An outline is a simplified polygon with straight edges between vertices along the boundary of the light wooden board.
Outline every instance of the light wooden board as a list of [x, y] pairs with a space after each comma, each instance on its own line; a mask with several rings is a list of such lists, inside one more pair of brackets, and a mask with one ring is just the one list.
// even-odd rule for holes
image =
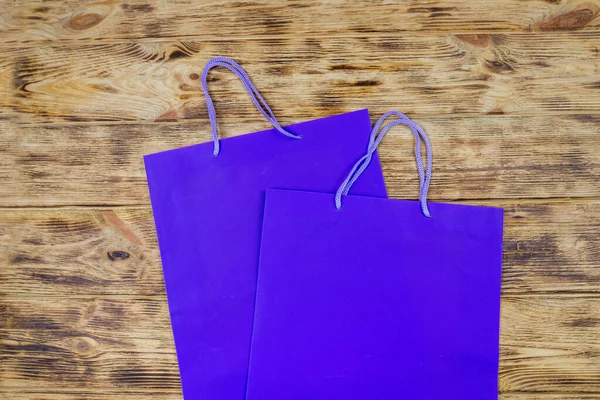
[[[591, 299], [581, 298], [529, 298], [505, 299], [502, 304], [501, 331], [501, 350], [500, 391], [529, 391], [538, 392], [562, 390], [569, 391], [571, 387], [577, 387], [583, 392], [589, 391], [598, 392], [600, 387], [600, 302], [598, 298]], [[539, 379], [539, 373], [544, 375], [544, 379]]]
[[61, 296], [85, 294], [104, 295], [125, 294], [164, 295], [164, 286], [160, 259], [151, 209], [102, 210], [0, 210], [0, 263], [4, 266], [0, 270], [0, 281], [3, 293], [22, 296], [39, 295]]
[[5, 43], [22, 43], [34, 45], [41, 41], [72, 40], [104, 40], [186, 36], [198, 37], [203, 39], [253, 37], [261, 36], [296, 37], [342, 35], [369, 35], [403, 31], [411, 32], [430, 31], [529, 31], [596, 30], [599, 24], [600, 3], [596, 0], [578, 1], [554, 0], [530, 0], [526, 2], [516, 0], [472, 1], [465, 0], [389, 2], [379, 1], [308, 1], [298, 0], [285, 3], [277, 0], [244, 2], [212, 1], [195, 2], [171, 0], [164, 1], [152, 0], [117, 1], [47, 0], [40, 4], [34, 0], [4, 2], [1, 10], [0, 27]]
[[598, 394], [588, 394], [584, 393], [576, 394], [554, 393], [520, 393], [517, 392], [513, 393], [501, 393], [498, 400], [598, 400]]
[[[206, 116], [206, 110], [199, 80], [203, 65], [212, 56], [224, 54], [241, 61], [274, 110], [285, 121], [319, 117], [352, 109], [369, 107], [376, 115], [395, 107], [410, 115], [505, 114], [532, 115], [566, 113], [596, 113], [600, 110], [598, 49], [600, 45], [600, 32], [578, 32], [573, 33], [507, 34], [461, 34], [441, 33], [418, 35], [407, 33], [376, 37], [367, 36], [308, 38], [299, 37], [254, 40], [135, 42], [10, 48], [0, 62], [0, 116], [33, 123], [67, 121], [171, 120]], [[210, 90], [216, 96], [219, 114], [243, 118], [256, 115], [235, 76], [227, 71], [218, 70], [210, 75]]]
[[[47, 390], [35, 390], [25, 389], [17, 391], [0, 390], [0, 399], [21, 400], [103, 400], [113, 398], [117, 398], [125, 400], [182, 400], [181, 393], [176, 391], [166, 391], [162, 390], [158, 391], [138, 391], [108, 389], [60, 390], [50, 388]], [[572, 394], [532, 393], [501, 393], [498, 400], [598, 400], [598, 396], [594, 394]]]
[[[149, 390], [145, 391], [139, 390], [118, 390], [113, 388], [99, 389], [92, 388], [77, 390], [49, 388], [45, 390], [41, 389], [36, 390], [27, 388], [16, 390], [4, 389], [0, 388], [0, 399], [15, 400], [104, 400], [112, 398], [126, 400], [182, 400], [182, 395], [180, 390]], [[572, 400], [573, 398], [569, 397], [564, 400]]]
[[[0, 261], [3, 265], [0, 274], [3, 293], [18, 296], [114, 295], [123, 294], [163, 295], [164, 289], [161, 266], [151, 210], [147, 208], [83, 210], [0, 210]], [[600, 255], [600, 202], [580, 204], [526, 205], [506, 205], [504, 230], [503, 294], [552, 293], [600, 293], [600, 270], [597, 265]]]
[[105, 387], [176, 389], [180, 387], [177, 363], [169, 323], [166, 300], [131, 300], [71, 299], [11, 301], [3, 301], [0, 310], [4, 316], [0, 328], [0, 346], [3, 359], [0, 368], [4, 387], [49, 384], [74, 388]]
[[[51, 384], [56, 388], [64, 387], [85, 389], [107, 387], [129, 389], [177, 390], [179, 386], [178, 370], [169, 325], [167, 305], [163, 299], [132, 298], [97, 299], [84, 297], [48, 300], [6, 300], [0, 307], [5, 318], [0, 326], [1, 371], [3, 378], [3, 388]], [[556, 392], [565, 391], [575, 385], [585, 392], [600, 392], [600, 334], [600, 298], [543, 297], [517, 298], [503, 298], [502, 309], [500, 391]]]
[[[136, 390], [95, 389], [71, 390], [50, 388], [46, 390], [25, 389], [15, 390], [4, 390], [0, 388], [0, 399], [21, 400], [103, 400], [112, 398], [116, 398], [126, 400], [181, 400], [182, 398], [180, 391], [152, 390], [144, 391]], [[527, 393], [504, 393], [500, 394], [499, 400], [598, 400], [598, 396], [594, 394], [534, 393], [529, 392]]]
[[[434, 151], [434, 168], [430, 196], [431, 200], [506, 199], [518, 198], [593, 197], [600, 196], [600, 118], [596, 116], [555, 116], [549, 117], [485, 116], [477, 118], [442, 117], [438, 118], [414, 118], [429, 133]], [[0, 175], [5, 177], [0, 190], [0, 206], [107, 205], [130, 205], [149, 204], [148, 192], [142, 155], [210, 140], [207, 119], [182, 124], [131, 124], [27, 126], [0, 120]], [[390, 131], [379, 148], [390, 197], [413, 199], [418, 195], [418, 183], [413, 151], [413, 137], [407, 128], [399, 127]], [[256, 116], [250, 120], [223, 119], [218, 123], [223, 136], [229, 136], [269, 127]], [[365, 132], [365, 147], [369, 132]]]

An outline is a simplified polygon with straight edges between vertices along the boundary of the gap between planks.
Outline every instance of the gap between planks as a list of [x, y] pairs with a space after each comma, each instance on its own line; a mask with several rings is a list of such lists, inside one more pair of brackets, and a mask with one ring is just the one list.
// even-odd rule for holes
[[[461, 204], [498, 207], [526, 205], [532, 205], [577, 204], [588, 204], [600, 202], [600, 196], [591, 196], [583, 197], [559, 197], [537, 198], [480, 198], [458, 199], [437, 199], [428, 202], [436, 202], [456, 204]], [[30, 211], [41, 210], [45, 211], [54, 209], [61, 210], [132, 210], [147, 209], [151, 207], [151, 203], [125, 204], [79, 204], [57, 205], [37, 205], [33, 206], [21, 205], [0, 205], [0, 211], [13, 211], [26, 210]], [[405, 200], [411, 200], [406, 198], [390, 197], [390, 199]]]

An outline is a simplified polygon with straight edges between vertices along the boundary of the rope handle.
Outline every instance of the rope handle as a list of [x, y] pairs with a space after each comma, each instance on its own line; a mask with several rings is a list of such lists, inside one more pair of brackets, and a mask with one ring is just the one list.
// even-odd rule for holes
[[238, 63], [232, 59], [226, 57], [218, 56], [208, 61], [203, 70], [202, 77], [202, 89], [205, 95], [209, 118], [212, 131], [212, 140], [214, 144], [213, 155], [216, 156], [220, 153], [220, 146], [217, 129], [216, 120], [216, 111], [208, 90], [207, 79], [208, 74], [211, 69], [218, 66], [225, 67], [234, 73], [242, 82], [246, 90], [249, 94], [254, 104], [261, 113], [274, 127], [278, 131], [284, 135], [296, 139], [301, 139], [301, 136], [293, 134], [282, 128], [272, 111], [262, 96], [252, 83], [248, 75]]
[[[366, 169], [370, 163], [373, 155], [383, 138], [390, 129], [397, 125], [405, 125], [409, 127], [415, 136], [415, 157], [419, 176], [420, 188], [420, 192], [419, 199], [422, 211], [426, 217], [430, 217], [430, 213], [427, 204], [427, 195], [429, 188], [431, 178], [432, 166], [432, 154], [431, 145], [428, 137], [424, 130], [405, 115], [398, 111], [393, 110], [387, 112], [380, 117], [371, 132], [367, 153], [356, 162], [350, 172], [337, 191], [335, 197], [335, 204], [337, 209], [341, 211], [342, 203], [342, 196], [348, 194], [350, 189], [356, 181]], [[423, 166], [423, 161], [421, 155], [421, 141], [425, 144], [427, 155], [427, 163], [426, 170]], [[388, 123], [380, 130], [381, 126], [389, 116], [395, 116], [399, 118]]]

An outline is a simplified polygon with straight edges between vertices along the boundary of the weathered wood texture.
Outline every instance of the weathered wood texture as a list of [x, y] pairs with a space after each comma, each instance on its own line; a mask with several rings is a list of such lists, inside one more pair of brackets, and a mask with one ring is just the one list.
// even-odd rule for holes
[[[209, 140], [209, 128], [199, 78], [204, 62], [214, 55], [229, 55], [242, 63], [285, 125], [369, 106], [373, 117], [396, 107], [415, 118], [430, 135], [435, 150], [431, 200], [505, 206], [500, 386], [501, 400], [591, 400], [600, 396], [600, 0], [433, 0], [337, 2], [264, 0], [253, 2], [166, 0], [99, 1], [69, 0], [11, 0], [0, 2], [0, 191], [0, 400], [181, 399], [179, 379], [142, 159], [141, 155]], [[220, 133], [225, 137], [268, 128], [232, 74], [218, 69], [210, 74], [210, 87], [218, 108]], [[416, 198], [417, 180], [412, 152], [413, 140], [406, 130], [397, 127], [384, 141], [380, 153], [390, 197]]]
[[0, 310], [4, 317], [0, 327], [0, 345], [2, 357], [0, 368], [4, 387], [54, 384], [73, 388], [108, 387], [168, 389], [179, 388], [178, 368], [169, 323], [168, 311], [165, 298], [153, 300], [122, 300], [72, 299], [3, 301]]
[[[180, 392], [162, 390], [158, 391], [154, 390], [143, 391], [137, 390], [93, 389], [71, 390], [60, 390], [49, 388], [46, 390], [39, 390], [23, 388], [18, 391], [4, 390], [0, 387], [0, 399], [16, 400], [102, 400], [116, 398], [126, 400], [182, 400]], [[562, 393], [558, 394], [540, 393], [520, 393], [501, 393], [498, 400], [598, 400], [598, 396], [594, 394], [568, 394]]]
[[[18, 296], [109, 295], [129, 294], [142, 295], [163, 295], [164, 289], [160, 261], [150, 208], [133, 208], [110, 210], [0, 210], [0, 262], [4, 265], [0, 272], [0, 284], [5, 294]], [[600, 270], [597, 263], [600, 258], [600, 202], [582, 204], [524, 205], [506, 206], [503, 272], [503, 294], [550, 293], [600, 293]]]
[[[207, 42], [132, 42], [78, 45], [59, 45], [11, 49], [0, 61], [0, 115], [30, 122], [82, 121], [171, 120], [207, 116], [199, 78], [203, 64], [212, 56], [226, 54], [241, 61], [278, 115], [286, 121], [318, 117], [368, 106], [376, 115], [398, 106], [411, 115], [594, 113], [600, 111], [598, 48], [600, 44], [600, 32], [578, 32], [574, 33], [512, 34], [430, 34], [417, 36], [407, 33], [384, 37], [300, 38]], [[227, 71], [216, 70], [211, 76], [211, 90], [218, 100], [220, 115], [253, 116], [257, 113], [242, 100], [247, 98], [237, 78]]]
[[[45, 390], [41, 389], [26, 388], [17, 390], [5, 389], [0, 388], [0, 399], [13, 400], [100, 400], [112, 399], [133, 400], [182, 400], [181, 390], [148, 390], [144, 391], [140, 390], [128, 390], [108, 388], [98, 389], [91, 388], [76, 390], [49, 388]], [[571, 400], [576, 399], [573, 397], [565, 397], [564, 400]], [[501, 400], [512, 400], [512, 397], [508, 397]], [[580, 397], [583, 399], [588, 399], [588, 397]], [[548, 398], [548, 400], [552, 400], [555, 398]], [[537, 396], [534, 400], [538, 400]]]
[[[169, 327], [168, 311], [164, 299], [117, 299], [72, 298], [53, 300], [8, 300], [3, 302], [0, 309], [5, 317], [0, 325], [1, 372], [3, 377], [3, 388], [52, 384], [84, 389], [105, 387], [131, 389], [175, 390], [179, 388], [178, 370]], [[583, 392], [600, 392], [600, 336], [596, 335], [600, 321], [600, 298], [529, 297], [525, 298], [503, 298], [502, 311], [500, 391], [555, 392], [567, 391], [575, 385]]]
[[[598, 394], [587, 394], [583, 393], [577, 394], [555, 393], [523, 393], [516, 392], [512, 393], [501, 393], [498, 400], [598, 400]], [[71, 398], [65, 398], [66, 400]], [[166, 398], [169, 400], [171, 398]]]
[[210, 1], [199, 2], [171, 0], [166, 1], [150, 0], [119, 1], [45, 0], [43, 4], [31, 0], [23, 1], [5, 1], [0, 10], [0, 37], [5, 43], [34, 44], [40, 41], [71, 40], [103, 40], [190, 36], [207, 40], [264, 36], [293, 37], [342, 35], [367, 35], [392, 33], [402, 31], [529, 31], [598, 30], [600, 3], [596, 0], [577, 1], [557, 0], [530, 0], [526, 2], [515, 0], [475, 1], [462, 0], [389, 2], [381, 1], [298, 1], [282, 2], [277, 0], [244, 2]]
[[[434, 150], [434, 170], [431, 188], [431, 199], [437, 200], [578, 197], [600, 196], [600, 117], [592, 115], [542, 117], [488, 116], [475, 118], [445, 117], [416, 119], [430, 135]], [[206, 119], [182, 124], [149, 124], [24, 126], [0, 120], [0, 175], [6, 177], [0, 189], [0, 205], [9, 206], [100, 205], [136, 205], [149, 203], [142, 155], [209, 140], [210, 128]], [[379, 148], [389, 192], [392, 197], [416, 198], [418, 190], [416, 169], [413, 154], [413, 140], [408, 129], [399, 127], [391, 131]], [[224, 136], [265, 128], [268, 124], [255, 115], [252, 121], [224, 118], [218, 124]]]
[[34, 210], [0, 211], [0, 261], [3, 266], [0, 270], [0, 283], [3, 293], [24, 296], [52, 295], [56, 296], [85, 294], [104, 295], [125, 294], [162, 295], [165, 290], [151, 209], [100, 210], [96, 211], [78, 210]]
[[[501, 348], [500, 391], [529, 391], [534, 392], [571, 391], [575, 387], [582, 392], [600, 392], [600, 300], [583, 298], [546, 298], [529, 298], [503, 299], [501, 314]], [[542, 379], [537, 374], [544, 375]]]
[[[102, 400], [116, 398], [127, 400], [181, 400], [181, 394], [173, 392], [158, 391], [129, 391], [104, 389], [93, 391], [93, 389], [83, 390], [73, 390], [71, 391], [50, 389], [37, 391], [27, 389], [21, 390], [17, 393], [10, 391], [3, 391], [0, 387], [0, 399], [21, 400]], [[540, 394], [536, 393], [502, 393], [498, 400], [598, 400], [597, 395], [583, 394], [550, 394], [544, 393]]]

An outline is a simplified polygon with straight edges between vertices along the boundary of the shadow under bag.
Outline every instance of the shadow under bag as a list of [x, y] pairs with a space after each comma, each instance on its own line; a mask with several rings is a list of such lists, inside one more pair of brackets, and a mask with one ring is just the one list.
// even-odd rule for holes
[[[368, 145], [370, 126], [368, 111], [363, 110], [297, 124], [282, 129], [271, 111], [239, 65], [232, 60], [220, 57], [208, 62], [202, 77], [213, 133], [213, 142], [196, 145], [146, 156], [145, 163], [159, 245], [184, 397], [188, 400], [241, 400], [245, 398], [265, 190], [270, 187], [335, 192], [337, 184], [354, 161], [363, 154]], [[276, 128], [218, 141], [214, 109], [206, 87], [206, 74], [214, 66], [227, 67], [240, 78], [260, 111]], [[377, 160], [365, 173], [364, 180], [355, 189], [356, 194], [384, 197], [386, 193], [380, 166]]]
[[[384, 115], [373, 130], [368, 152], [356, 164], [336, 195], [291, 190], [268, 190], [266, 197], [247, 400], [347, 400], [358, 399], [489, 400], [498, 398], [499, 327], [502, 249], [503, 209], [496, 208], [426, 202], [431, 170], [431, 147], [424, 131], [401, 113], [391, 112]], [[344, 196], [368, 165], [377, 146], [387, 131], [397, 124], [409, 125], [417, 139], [416, 152], [421, 189], [420, 202], [360, 196]], [[427, 168], [423, 167], [420, 152], [421, 140], [428, 150]], [[385, 126], [379, 136], [374, 136], [388, 115], [400, 117]]]

